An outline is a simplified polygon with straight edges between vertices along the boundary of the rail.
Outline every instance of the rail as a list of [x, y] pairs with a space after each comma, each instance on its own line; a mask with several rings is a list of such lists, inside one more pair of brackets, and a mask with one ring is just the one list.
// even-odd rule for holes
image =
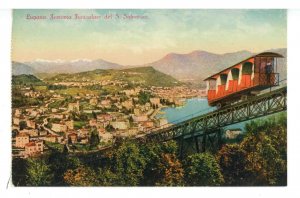
[[287, 87], [285, 87], [254, 97], [246, 101], [238, 103], [234, 105], [218, 110], [187, 120], [176, 125], [171, 126], [167, 128], [162, 129], [147, 135], [143, 137], [145, 142], [152, 142], [167, 141], [172, 139], [176, 139], [182, 137], [186, 138], [198, 136], [202, 136], [208, 133], [212, 133], [216, 130], [222, 127], [245, 121], [264, 116], [273, 114], [287, 109], [286, 97], [287, 93]]

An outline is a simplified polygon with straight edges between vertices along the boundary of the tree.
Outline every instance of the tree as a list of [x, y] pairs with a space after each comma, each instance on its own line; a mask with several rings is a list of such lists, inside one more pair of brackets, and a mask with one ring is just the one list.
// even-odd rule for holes
[[32, 186], [49, 186], [51, 183], [53, 178], [53, 174], [49, 166], [44, 159], [36, 158], [38, 159], [30, 158], [27, 161], [27, 185]]
[[108, 169], [103, 169], [99, 168], [97, 175], [97, 178], [100, 186], [111, 186], [115, 185], [115, 181], [118, 179], [117, 175], [110, 170]]
[[20, 126], [20, 130], [22, 130], [26, 128], [27, 126], [26, 121], [20, 121], [19, 126]]
[[27, 166], [26, 160], [21, 158], [12, 158], [12, 182], [14, 185], [15, 186], [26, 186], [27, 184], [27, 175], [23, 173], [26, 172]]
[[247, 162], [246, 168], [253, 173], [250, 181], [249, 182], [248, 185], [286, 185], [287, 173], [287, 146], [286, 142], [287, 132], [286, 112], [266, 119], [252, 122], [246, 125], [247, 137], [242, 141], [241, 146], [242, 148], [247, 154], [246, 158]]
[[64, 151], [62, 152], [56, 151], [54, 151], [49, 155], [48, 160], [51, 169], [51, 173], [52, 171], [54, 176], [53, 178], [53, 182], [52, 184], [56, 186], [62, 186], [66, 185], [66, 184], [63, 177], [64, 177], [64, 173], [69, 169], [75, 169], [82, 165], [80, 161], [77, 157], [73, 156], [68, 156], [68, 153]]
[[184, 164], [185, 175], [185, 179], [186, 185], [195, 186], [218, 186], [224, 183], [224, 179], [219, 166], [216, 160], [212, 154], [206, 153], [201, 153], [199, 154], [195, 154], [188, 156]]
[[141, 147], [141, 151], [143, 155], [146, 160], [146, 166], [144, 172], [144, 176], [143, 180], [141, 184], [143, 185], [150, 186], [158, 185], [163, 186], [174, 186], [183, 185], [183, 171], [181, 163], [177, 157], [177, 153], [178, 147], [175, 141], [171, 141], [163, 143], [157, 144], [158, 143], [152, 144], [148, 144]]
[[97, 119], [97, 114], [93, 111], [92, 110], [92, 115], [94, 119]]
[[246, 169], [252, 172], [252, 178], [248, 185], [285, 185], [286, 171], [286, 161], [283, 159], [278, 150], [272, 143], [271, 138], [264, 133], [261, 133], [257, 136], [249, 136], [242, 142], [241, 146], [247, 153], [246, 159], [247, 161]]
[[150, 101], [151, 94], [147, 92], [141, 91], [140, 90], [138, 97], [139, 101], [140, 102], [138, 103], [143, 105]]
[[111, 132], [115, 131], [115, 130], [112, 125], [110, 125], [110, 124], [105, 127], [105, 128], [107, 132]]
[[135, 144], [131, 142], [125, 142], [121, 144], [119, 148], [115, 150], [111, 158], [111, 171], [115, 173], [117, 175], [117, 179], [114, 181], [114, 185], [127, 186], [134, 186], [138, 185], [143, 177], [143, 173], [146, 163], [144, 156], [141, 153], [138, 146]]
[[159, 164], [158, 165], [159, 172], [161, 173], [161, 177], [155, 184], [155, 185], [162, 186], [179, 186], [183, 185], [184, 181], [183, 178], [184, 174], [183, 173], [183, 169], [181, 163], [178, 159], [175, 154], [161, 154], [161, 159]]
[[19, 133], [20, 132], [16, 129], [13, 129], [12, 132], [12, 138], [15, 138]]
[[68, 185], [75, 186], [94, 186], [98, 185], [97, 176], [96, 172], [94, 171], [90, 168], [86, 166], [79, 166], [79, 167], [73, 170], [74, 169], [69, 169], [65, 172], [64, 176], [64, 180]]
[[225, 185], [230, 185], [228, 186], [237, 185], [247, 185], [247, 179], [249, 178], [250, 174], [250, 173], [246, 168], [247, 161], [246, 160], [246, 152], [237, 144], [225, 144], [218, 152], [216, 157], [221, 169], [225, 181]]
[[91, 133], [90, 142], [90, 148], [94, 148], [97, 147], [98, 143], [99, 145], [100, 139], [98, 135], [97, 130], [98, 129], [93, 129]]

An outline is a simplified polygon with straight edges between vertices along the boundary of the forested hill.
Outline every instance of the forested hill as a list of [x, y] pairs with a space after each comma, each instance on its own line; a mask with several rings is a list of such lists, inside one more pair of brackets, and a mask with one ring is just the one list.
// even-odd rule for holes
[[12, 78], [12, 85], [26, 85], [28, 86], [33, 85], [40, 86], [38, 85], [42, 85], [46, 84], [35, 76], [33, 75], [21, 74], [23, 75], [13, 75]]
[[77, 82], [101, 81], [107, 80], [114, 81], [123, 81], [129, 83], [127, 84], [132, 84], [144, 86], [153, 86], [170, 87], [184, 84], [169, 75], [163, 73], [156, 70], [152, 67], [141, 67], [133, 68], [118, 70], [113, 69], [105, 70], [99, 69], [91, 71], [83, 72], [72, 74], [59, 74], [55, 76], [46, 79], [44, 80], [51, 83], [56, 82], [68, 81]]

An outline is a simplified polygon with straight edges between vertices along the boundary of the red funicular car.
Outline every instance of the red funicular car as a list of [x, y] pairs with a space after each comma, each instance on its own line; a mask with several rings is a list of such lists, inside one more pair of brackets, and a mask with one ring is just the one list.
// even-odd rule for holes
[[277, 53], [269, 52], [263, 52], [248, 58], [217, 73], [205, 79], [207, 83], [207, 94], [208, 102], [210, 106], [216, 106], [221, 107], [232, 103], [239, 100], [244, 97], [256, 95], [260, 91], [270, 87], [279, 85], [279, 73], [277, 73], [277, 58], [283, 58], [283, 56]]

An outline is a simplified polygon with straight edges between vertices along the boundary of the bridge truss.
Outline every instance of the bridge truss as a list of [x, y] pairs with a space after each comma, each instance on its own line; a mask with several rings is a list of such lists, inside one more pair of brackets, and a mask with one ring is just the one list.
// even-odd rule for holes
[[270, 115], [279, 112], [287, 110], [287, 86], [255, 97], [254, 97], [247, 100], [209, 113], [193, 118], [172, 126], [165, 128], [142, 137], [141, 141], [146, 143], [155, 142], [162, 142], [174, 139], [179, 140], [182, 155], [184, 147], [184, 142], [189, 141], [188, 145], [191, 145], [191, 139], [195, 142], [194, 146], [197, 152], [205, 151], [209, 143], [210, 147], [218, 147], [222, 134], [222, 127], [264, 116]]

